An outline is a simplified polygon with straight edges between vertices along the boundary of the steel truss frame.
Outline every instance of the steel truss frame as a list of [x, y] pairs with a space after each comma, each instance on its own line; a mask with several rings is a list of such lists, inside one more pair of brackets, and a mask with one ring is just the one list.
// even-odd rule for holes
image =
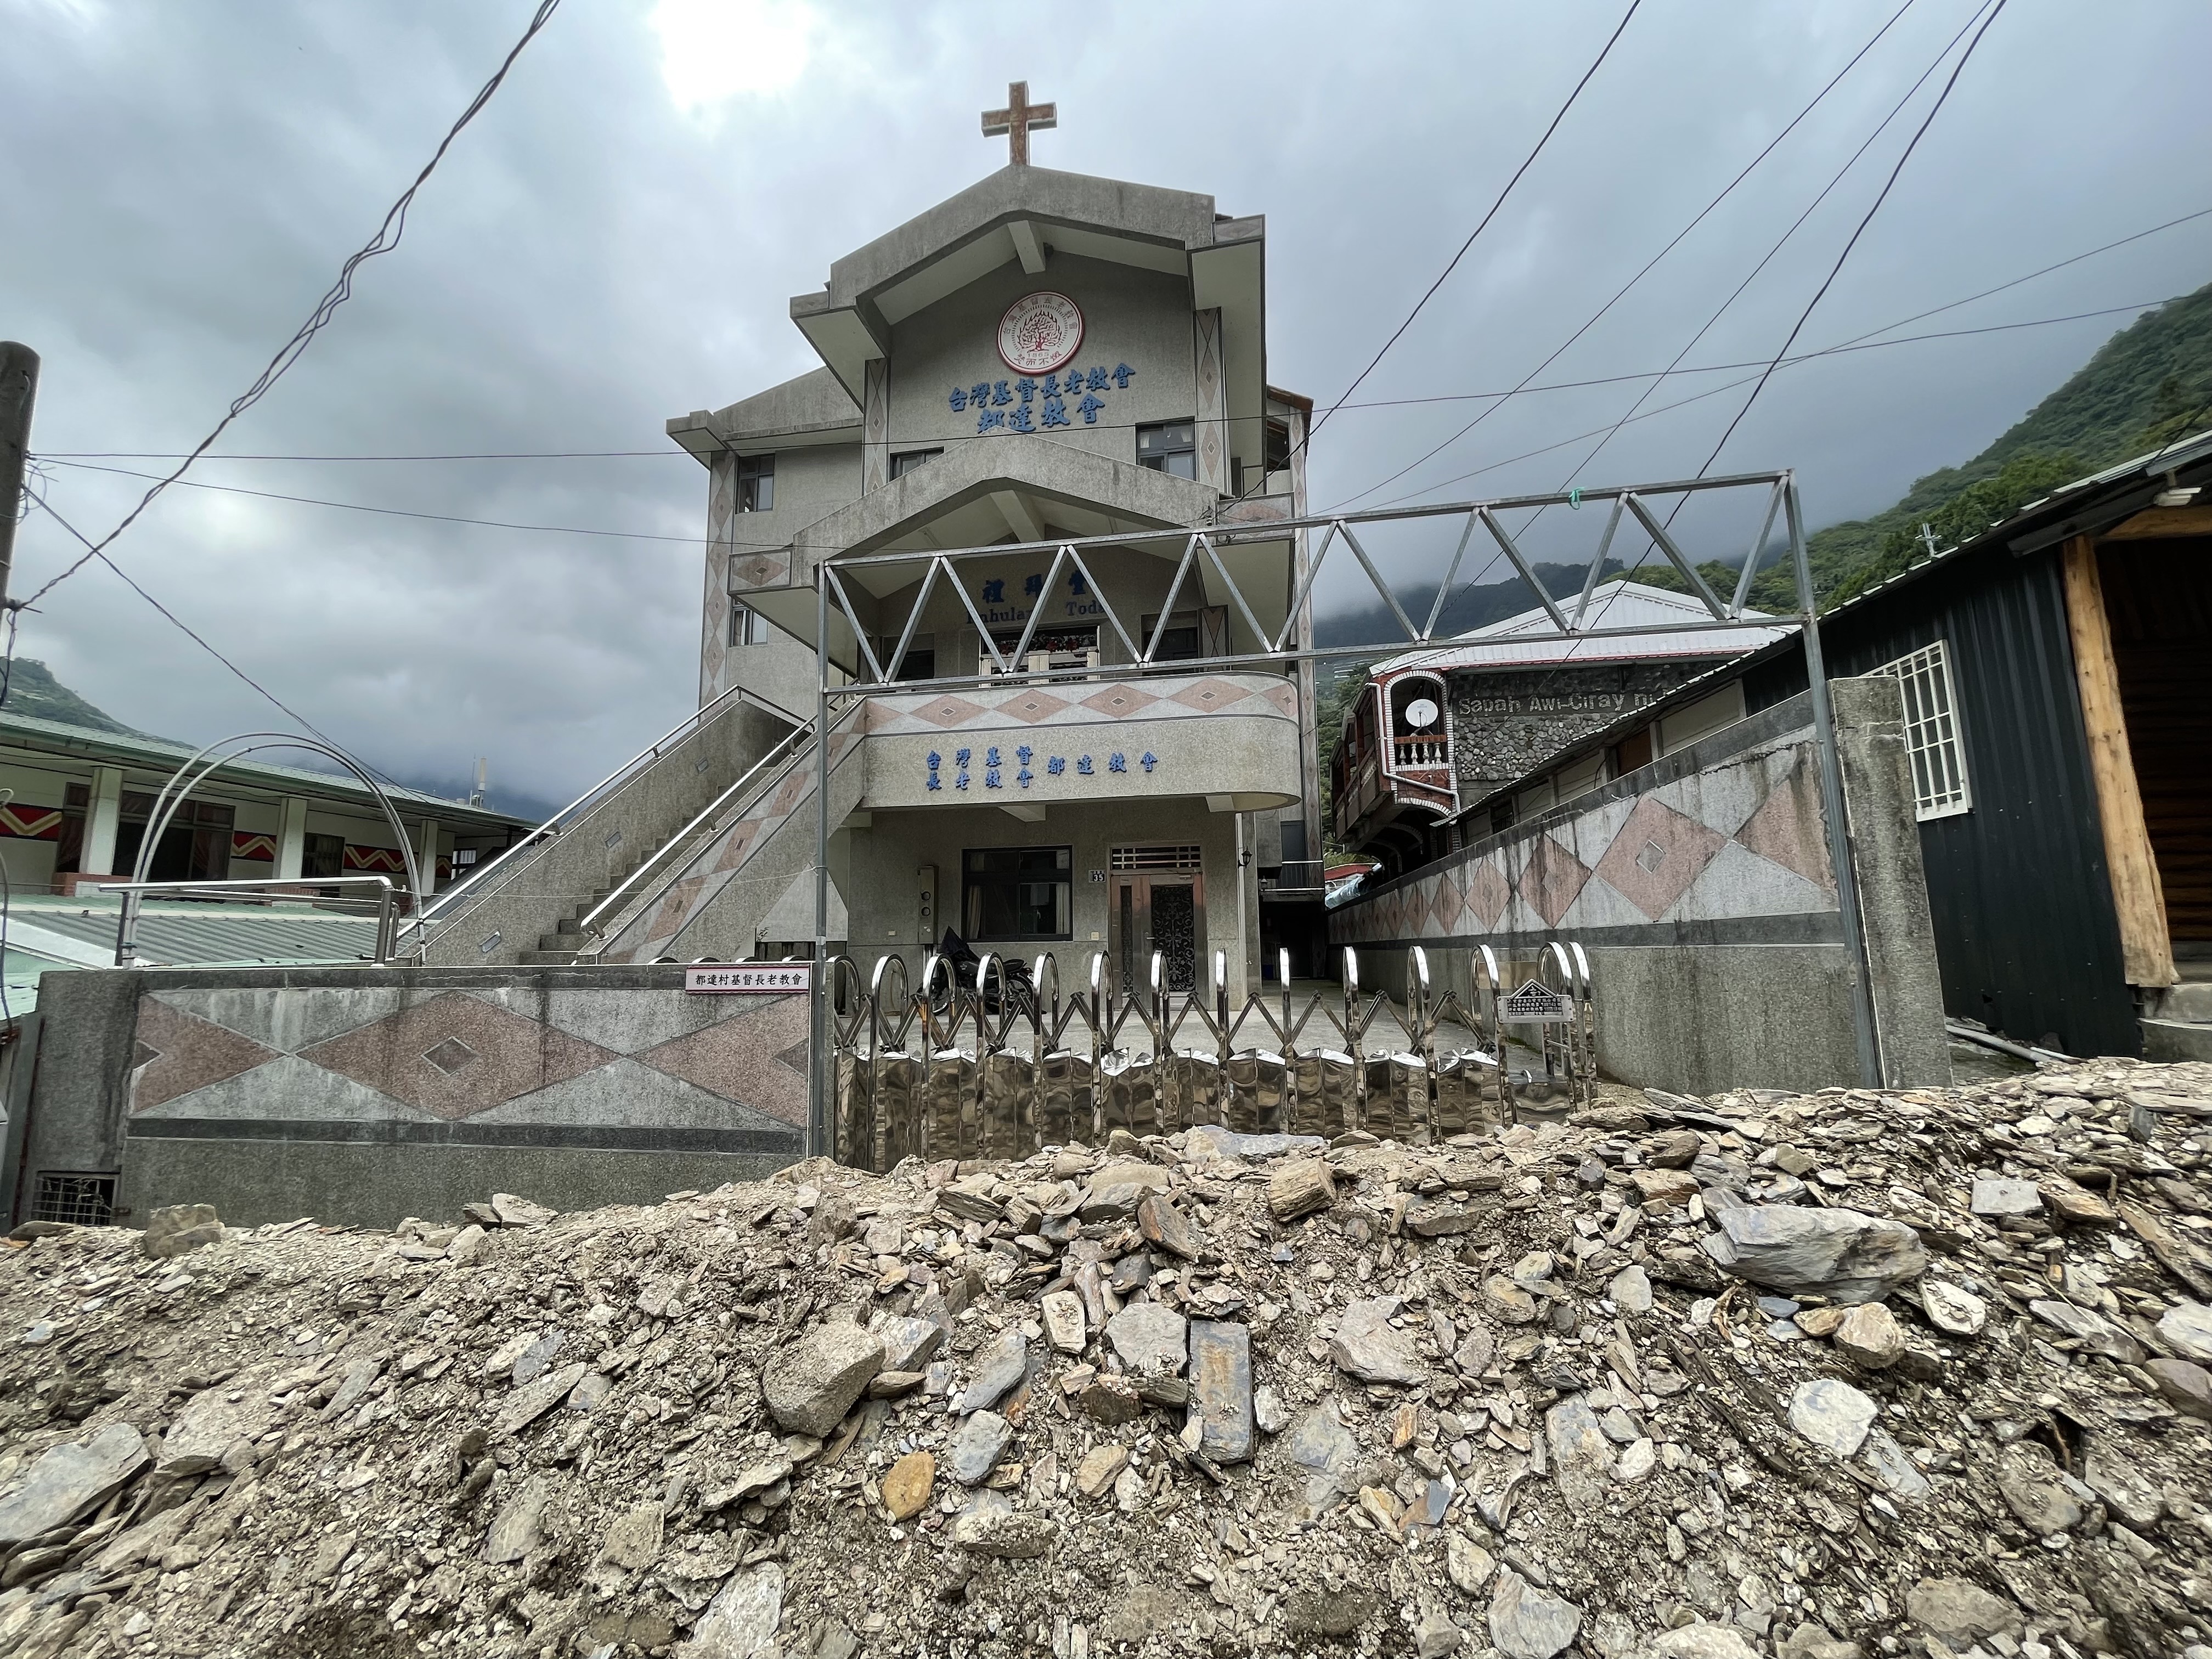
[[[853, 702], [874, 695], [983, 686], [1018, 673], [1024, 684], [1139, 678], [1163, 670], [1156, 657], [1176, 607], [1195, 576], [1216, 578], [1259, 647], [1172, 661], [1175, 672], [1291, 668], [1301, 663], [1367, 658], [1447, 644], [1436, 632], [1477, 532], [1493, 542], [1551, 624], [1512, 636], [1515, 643], [1626, 638], [1681, 631], [1683, 624], [1607, 628], [1589, 621], [1590, 603], [1617, 535], [1631, 521], [1676, 571], [1710, 616], [1699, 629], [1745, 631], [1797, 628], [1804, 640], [1827, 850], [1836, 878], [1861, 1082], [1880, 1085], [1879, 1047], [1838, 754], [1795, 472], [1784, 470], [1304, 517], [1261, 524], [1162, 529], [938, 550], [912, 550], [826, 556], [814, 566], [817, 688], [814, 724], [817, 776], [827, 776], [830, 720]], [[960, 578], [963, 568], [1026, 554], [1051, 556], [1045, 592], [1066, 571], [1081, 576], [1132, 661], [1060, 670], [1020, 669], [1043, 615], [1036, 605], [1012, 652], [1002, 653]], [[1696, 495], [1765, 491], [1765, 505], [1733, 592], [1723, 599], [1699, 572], [1654, 503], [1680, 503]], [[1571, 607], [1545, 589], [1501, 514], [1528, 509], [1610, 505], [1582, 588]], [[1456, 517], [1464, 522], [1423, 621], [1417, 625], [1360, 538], [1363, 527]], [[1299, 630], [1319, 576], [1340, 546], [1383, 601], [1400, 636], [1351, 646], [1316, 647]], [[896, 678], [939, 583], [951, 584], [996, 672], [902, 681]], [[1097, 578], [1098, 551], [1181, 543], [1179, 558], [1153, 629], [1140, 641]], [[1318, 534], [1318, 545], [1297, 571], [1280, 629], [1267, 629], [1223, 553], [1239, 546], [1288, 542]], [[878, 655], [848, 580], [901, 565], [921, 572], [920, 585], [887, 662]], [[830, 1149], [833, 1020], [827, 974], [817, 977], [810, 1071], [810, 1151]], [[1749, 589], [1781, 520], [1796, 593], [1795, 616], [1745, 615]], [[825, 961], [829, 945], [829, 791], [817, 791], [814, 960]], [[854, 635], [859, 673], [846, 677], [831, 659], [832, 607]], [[1431, 570], [1401, 578], [1401, 586], [1419, 586]]]

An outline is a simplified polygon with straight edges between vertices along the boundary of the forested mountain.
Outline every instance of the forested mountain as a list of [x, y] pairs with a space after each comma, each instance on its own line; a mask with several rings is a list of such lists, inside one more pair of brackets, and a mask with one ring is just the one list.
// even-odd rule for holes
[[8, 672], [4, 707], [11, 712], [92, 730], [136, 736], [134, 730], [104, 713], [56, 679], [46, 664], [35, 659], [16, 658]]

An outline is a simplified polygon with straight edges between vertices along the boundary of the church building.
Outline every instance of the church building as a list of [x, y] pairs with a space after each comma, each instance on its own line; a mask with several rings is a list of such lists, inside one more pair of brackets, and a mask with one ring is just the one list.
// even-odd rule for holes
[[948, 926], [980, 952], [1053, 953], [1069, 990], [1103, 951], [1124, 983], [1143, 986], [1157, 951], [1171, 988], [1205, 986], [1218, 950], [1237, 996], [1290, 945], [1299, 975], [1317, 968], [1321, 886], [1312, 672], [1293, 655], [1311, 637], [1304, 605], [1304, 441], [1311, 403], [1268, 383], [1264, 218], [1220, 213], [1212, 196], [1030, 166], [1028, 133], [1054, 120], [1018, 83], [983, 126], [1010, 139], [1009, 165], [830, 264], [827, 282], [789, 304], [821, 367], [668, 427], [710, 475], [699, 689], [702, 707], [735, 696], [787, 719], [756, 724], [749, 763], [793, 781], [762, 801], [605, 959], [778, 957], [811, 948], [817, 700], [829, 695], [830, 937], [863, 966], [896, 951], [915, 969]]

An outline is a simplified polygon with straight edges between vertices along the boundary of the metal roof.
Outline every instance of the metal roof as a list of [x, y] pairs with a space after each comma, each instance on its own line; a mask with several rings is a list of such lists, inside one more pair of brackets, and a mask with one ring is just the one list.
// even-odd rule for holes
[[[180, 966], [348, 963], [372, 958], [376, 931], [374, 915], [347, 915], [301, 903], [266, 906], [212, 902], [149, 901], [140, 911], [136, 937], [139, 958], [149, 965]], [[80, 896], [68, 898], [45, 896], [16, 899], [8, 915], [8, 946], [10, 957], [19, 950], [74, 966], [112, 966], [119, 919], [119, 900]]]
[[[0, 744], [173, 774], [197, 751], [194, 747], [160, 738], [112, 732], [33, 716], [0, 708]], [[349, 776], [250, 758], [225, 762], [213, 773], [210, 782], [264, 789], [279, 794], [321, 796], [375, 811], [374, 793]], [[535, 828], [535, 821], [397, 786], [385, 785], [385, 793], [402, 812], [431, 815], [448, 828], [471, 826], [484, 829]]]
[[[1452, 644], [1392, 658], [1374, 668], [1376, 678], [1413, 668], [1440, 672], [1472, 668], [1735, 657], [1784, 637], [1790, 629], [1721, 629], [1711, 626], [1711, 614], [1698, 598], [1620, 578], [1601, 583], [1593, 590], [1583, 625], [1613, 629], [1658, 628], [1680, 621], [1680, 629], [1630, 636], [1589, 639], [1560, 635], [1549, 614], [1540, 606], [1457, 636]], [[1746, 609], [1746, 618], [1762, 617], [1768, 613]]]

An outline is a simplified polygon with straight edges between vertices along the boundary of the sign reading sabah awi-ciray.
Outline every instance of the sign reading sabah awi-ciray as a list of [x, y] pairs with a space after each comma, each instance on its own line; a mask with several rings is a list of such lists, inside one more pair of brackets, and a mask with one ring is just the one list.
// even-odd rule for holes
[[1021, 374], [1042, 374], [1058, 370], [1076, 355], [1084, 337], [1084, 320], [1080, 310], [1069, 297], [1054, 291], [1040, 291], [1017, 301], [1002, 317], [998, 333], [998, 350], [1007, 368]]

